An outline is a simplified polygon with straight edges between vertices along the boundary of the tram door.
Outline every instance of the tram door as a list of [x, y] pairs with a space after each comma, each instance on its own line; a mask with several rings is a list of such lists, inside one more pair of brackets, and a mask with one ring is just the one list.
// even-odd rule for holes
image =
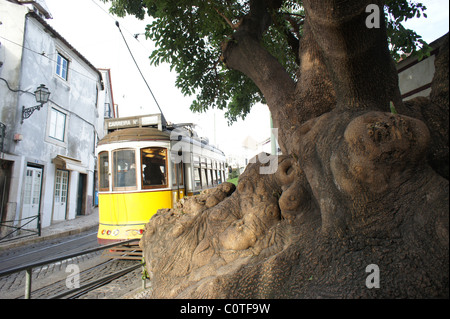
[[28, 166], [26, 170], [26, 176], [24, 186], [24, 198], [22, 214], [21, 223], [25, 229], [35, 229], [38, 227], [37, 222], [38, 224], [37, 218], [32, 218], [38, 216], [40, 208], [41, 193], [42, 173], [42, 168]]
[[65, 170], [61, 170], [57, 169], [56, 172], [55, 184], [53, 214], [53, 220], [58, 221], [65, 220], [66, 216], [67, 197], [68, 191], [68, 174], [69, 172]]

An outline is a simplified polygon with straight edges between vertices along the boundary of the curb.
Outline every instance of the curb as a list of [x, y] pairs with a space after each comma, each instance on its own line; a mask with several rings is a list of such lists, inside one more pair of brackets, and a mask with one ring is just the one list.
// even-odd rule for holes
[[11, 242], [3, 244], [0, 243], [0, 252], [10, 249], [32, 244], [39, 243], [44, 241], [72, 235], [81, 233], [92, 229], [97, 229], [98, 225], [90, 225], [72, 229], [65, 230], [58, 232], [46, 235], [42, 235], [37, 237], [27, 237], [22, 240], [19, 237], [16, 241], [12, 240]]

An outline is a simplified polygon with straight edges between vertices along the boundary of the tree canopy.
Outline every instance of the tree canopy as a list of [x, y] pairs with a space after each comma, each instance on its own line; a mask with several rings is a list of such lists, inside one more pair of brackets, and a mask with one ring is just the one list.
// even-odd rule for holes
[[[133, 15], [140, 19], [150, 18], [146, 30], [146, 37], [155, 42], [157, 48], [150, 55], [150, 64], [157, 65], [162, 62], [168, 63], [177, 74], [176, 86], [186, 95], [196, 95], [195, 99], [191, 106], [191, 110], [201, 112], [211, 108], [225, 109], [230, 124], [240, 118], [244, 118], [250, 111], [252, 105], [258, 102], [265, 102], [265, 98], [255, 83], [242, 73], [226, 66], [223, 62], [222, 51], [224, 43], [229, 40], [244, 18], [250, 11], [249, 1], [211, 0], [207, 1], [197, 0], [134, 0], [130, 1], [118, 0], [101, 0], [111, 3], [110, 11], [118, 16]], [[270, 25], [265, 29], [261, 39], [263, 45], [282, 65], [295, 81], [299, 64], [299, 49], [302, 36], [305, 16], [302, 1], [280, 1], [272, 9]], [[392, 56], [397, 60], [406, 55], [414, 54], [420, 57], [429, 53], [429, 48], [419, 34], [401, 25], [404, 21], [417, 17], [426, 17], [424, 4], [406, 0], [387, 0], [384, 11], [388, 39]]]

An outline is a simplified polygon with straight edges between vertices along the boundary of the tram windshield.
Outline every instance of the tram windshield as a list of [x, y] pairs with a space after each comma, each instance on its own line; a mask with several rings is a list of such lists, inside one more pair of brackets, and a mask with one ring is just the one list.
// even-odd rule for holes
[[113, 161], [114, 169], [113, 173], [114, 179], [114, 188], [136, 188], [136, 175], [135, 154], [135, 150], [118, 150], [113, 152]]
[[167, 176], [167, 149], [158, 147], [151, 147], [142, 149], [141, 148], [142, 177], [142, 188], [168, 187]]

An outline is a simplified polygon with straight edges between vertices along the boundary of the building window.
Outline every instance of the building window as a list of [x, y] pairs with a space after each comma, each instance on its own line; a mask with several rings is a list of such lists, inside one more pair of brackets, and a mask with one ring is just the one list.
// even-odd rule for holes
[[57, 61], [56, 70], [56, 74], [62, 78], [67, 81], [68, 69], [69, 62], [68, 59], [67, 59], [58, 52], [57, 55]]
[[50, 119], [49, 136], [57, 140], [64, 142], [65, 131], [66, 121], [66, 114], [63, 113], [53, 108], [51, 110]]
[[111, 106], [110, 103], [105, 103], [104, 106], [104, 118], [112, 118]]

